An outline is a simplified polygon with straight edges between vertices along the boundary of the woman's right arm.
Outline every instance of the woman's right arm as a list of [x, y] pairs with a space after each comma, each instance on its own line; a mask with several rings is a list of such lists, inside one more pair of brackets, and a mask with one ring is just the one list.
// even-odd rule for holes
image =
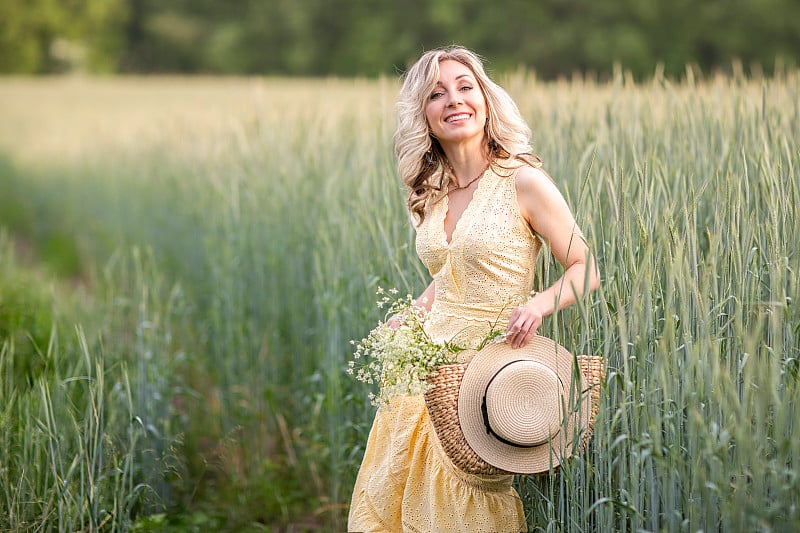
[[[413, 301], [413, 305], [417, 308], [425, 309], [425, 312], [430, 312], [432, 304], [435, 297], [435, 286], [434, 282], [431, 282], [418, 298]], [[395, 314], [387, 320], [387, 325], [394, 329], [398, 328], [401, 324], [401, 323]]]
[[419, 297], [414, 301], [414, 306], [423, 308], [427, 311], [430, 311], [435, 297], [435, 283], [432, 281]]

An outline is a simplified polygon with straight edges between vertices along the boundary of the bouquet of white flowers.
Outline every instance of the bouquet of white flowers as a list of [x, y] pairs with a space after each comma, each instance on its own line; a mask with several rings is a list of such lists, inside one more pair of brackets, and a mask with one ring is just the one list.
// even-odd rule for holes
[[[395, 288], [388, 291], [378, 288], [379, 308], [388, 307], [385, 317], [361, 342], [350, 341], [356, 347], [352, 359], [348, 364], [347, 372], [360, 381], [381, 386], [378, 394], [370, 393], [370, 399], [373, 405], [387, 405], [394, 396], [424, 394], [430, 386], [427, 380], [439, 366], [456, 363], [457, 354], [465, 348], [447, 342], [437, 343], [425, 332], [424, 328], [427, 312], [424, 308], [415, 306], [411, 295], [397, 299], [398, 292]], [[499, 331], [492, 329], [482, 344], [499, 335]]]

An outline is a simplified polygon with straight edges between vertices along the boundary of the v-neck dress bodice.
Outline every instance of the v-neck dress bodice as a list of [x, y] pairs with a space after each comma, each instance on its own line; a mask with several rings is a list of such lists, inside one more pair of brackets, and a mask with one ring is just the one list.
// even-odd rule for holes
[[436, 293], [426, 329], [434, 339], [442, 341], [457, 341], [461, 345], [468, 345], [476, 339], [480, 340], [492, 324], [504, 329], [514, 307], [528, 300], [532, 286], [535, 260], [540, 248], [540, 241], [532, 232], [520, 212], [513, 177], [500, 176], [490, 169], [479, 182], [472, 199], [458, 220], [448, 243], [444, 225], [449, 206], [447, 194], [432, 202], [421, 225], [417, 228], [416, 247], [418, 255], [429, 271], [435, 283]]
[[[429, 533], [470, 531], [476, 533], [517, 532], [526, 530], [524, 511], [510, 475], [472, 475], [458, 469], [446, 455], [434, 431], [422, 395], [396, 398], [390, 408], [382, 407], [377, 411], [354, 488], [349, 515], [348, 531]], [[533, 279], [533, 270], [540, 243], [521, 216], [513, 177], [503, 177], [489, 169], [478, 183], [472, 199], [460, 217], [448, 243], [444, 226], [448, 205], [447, 195], [429, 203], [423, 223], [417, 229], [416, 249], [435, 281], [436, 293], [425, 327], [429, 335], [440, 341], [454, 341], [465, 347], [474, 347], [493, 326], [505, 328], [512, 309], [528, 299]]]

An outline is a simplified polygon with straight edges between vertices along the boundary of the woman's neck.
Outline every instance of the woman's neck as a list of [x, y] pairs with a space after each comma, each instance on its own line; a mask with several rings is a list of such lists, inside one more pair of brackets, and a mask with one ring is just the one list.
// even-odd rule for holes
[[465, 186], [478, 175], [483, 173], [488, 165], [489, 161], [486, 151], [482, 143], [478, 146], [461, 144], [442, 147], [450, 167], [450, 171], [455, 175], [455, 179], [459, 187]]

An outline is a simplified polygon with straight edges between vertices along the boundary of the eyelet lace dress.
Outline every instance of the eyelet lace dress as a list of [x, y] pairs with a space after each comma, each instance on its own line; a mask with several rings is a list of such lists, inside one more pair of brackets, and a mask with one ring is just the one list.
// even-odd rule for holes
[[[406, 396], [394, 400], [390, 408], [380, 408], [376, 414], [352, 497], [348, 526], [349, 532], [408, 532], [412, 533], [459, 532], [512, 533], [526, 530], [522, 504], [512, 484], [513, 475], [469, 475], [455, 467], [443, 451], [434, 431], [422, 396]], [[472, 199], [459, 220], [448, 242], [444, 227], [448, 209], [448, 197], [444, 195], [430, 201], [424, 222], [417, 228], [416, 252], [434, 278], [436, 293], [425, 329], [433, 339], [474, 347], [494, 325], [505, 330], [512, 309], [528, 299], [533, 281], [533, 268], [541, 245], [521, 215], [517, 199], [514, 178], [500, 175], [489, 169], [478, 183]]]

